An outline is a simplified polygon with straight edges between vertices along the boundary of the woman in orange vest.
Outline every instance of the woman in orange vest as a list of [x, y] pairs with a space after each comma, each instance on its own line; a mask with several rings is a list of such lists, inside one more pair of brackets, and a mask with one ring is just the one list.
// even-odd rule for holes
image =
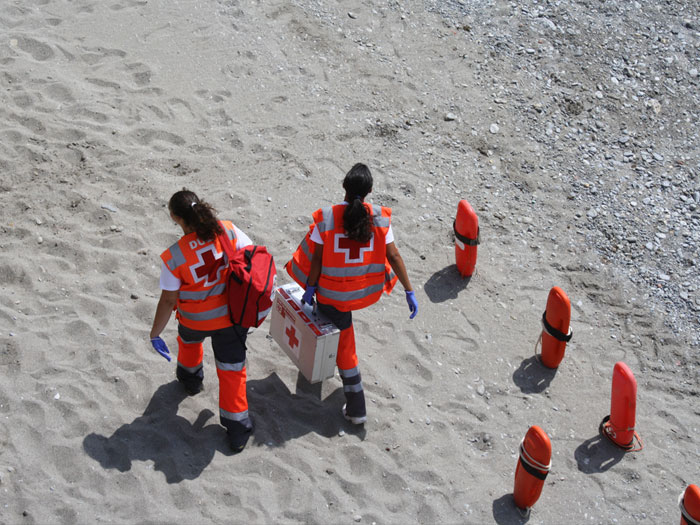
[[338, 345], [337, 364], [343, 384], [346, 401], [343, 411], [344, 417], [356, 425], [366, 422], [366, 407], [356, 351], [351, 311], [367, 307], [379, 300], [383, 292], [390, 293], [398, 277], [404, 288], [412, 320], [417, 313], [418, 305], [403, 260], [395, 244], [391, 224], [391, 209], [363, 202], [366, 195], [371, 192], [373, 183], [371, 172], [366, 165], [359, 163], [353, 166], [344, 178], [345, 202], [334, 206], [320, 209], [313, 213], [313, 222], [309, 232], [285, 267], [292, 278], [306, 288], [302, 302], [313, 304], [316, 295], [319, 310], [341, 330]]
[[217, 220], [214, 208], [200, 200], [195, 193], [183, 189], [172, 196], [168, 205], [171, 218], [182, 228], [184, 236], [162, 253], [160, 285], [162, 292], [156, 311], [150, 335], [152, 346], [170, 362], [168, 347], [159, 336], [165, 328], [175, 308], [178, 321], [178, 351], [176, 376], [190, 396], [201, 392], [203, 379], [203, 340], [210, 336], [215, 357], [219, 386], [220, 423], [226, 428], [229, 441], [235, 454], [243, 450], [253, 430], [252, 422], [249, 416], [246, 392], [246, 346], [247, 329], [232, 324], [229, 317], [223, 258], [223, 249], [217, 236], [225, 233], [237, 250], [252, 243], [248, 236], [230, 222]]

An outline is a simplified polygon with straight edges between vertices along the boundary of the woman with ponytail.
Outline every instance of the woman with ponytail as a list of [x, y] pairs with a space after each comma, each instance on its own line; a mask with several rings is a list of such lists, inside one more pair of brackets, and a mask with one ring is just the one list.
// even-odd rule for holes
[[411, 320], [417, 315], [418, 305], [403, 260], [395, 244], [391, 223], [391, 209], [366, 203], [365, 198], [372, 190], [373, 178], [367, 165], [359, 163], [353, 166], [344, 179], [345, 200], [340, 204], [320, 209], [312, 214], [313, 222], [307, 235], [285, 268], [292, 278], [306, 288], [302, 302], [313, 304], [315, 294], [319, 310], [341, 330], [336, 363], [343, 383], [346, 403], [343, 407], [343, 416], [354, 424], [362, 424], [367, 420], [365, 400], [356, 352], [352, 311], [367, 307], [379, 300], [383, 292], [390, 293], [398, 278], [405, 290]]
[[161, 255], [160, 299], [157, 306], [150, 335], [152, 347], [170, 362], [170, 351], [160, 335], [165, 328], [175, 308], [178, 322], [178, 350], [176, 376], [190, 396], [201, 392], [203, 381], [203, 340], [210, 336], [215, 357], [219, 386], [220, 423], [226, 428], [229, 442], [235, 454], [243, 450], [253, 430], [252, 422], [249, 416], [246, 392], [246, 370], [245, 366], [247, 329], [231, 323], [228, 311], [223, 253], [219, 236], [226, 235], [236, 250], [252, 244], [248, 236], [229, 221], [219, 221], [213, 208], [190, 191], [184, 189], [173, 194], [168, 204], [171, 218], [182, 230], [184, 235]]

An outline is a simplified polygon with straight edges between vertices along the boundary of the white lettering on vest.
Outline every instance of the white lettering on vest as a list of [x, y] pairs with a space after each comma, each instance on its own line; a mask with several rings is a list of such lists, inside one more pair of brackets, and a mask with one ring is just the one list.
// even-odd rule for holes
[[197, 239], [189, 242], [189, 245], [190, 249], [195, 250], [198, 246], [202, 246], [206, 244], [206, 242], [199, 239]]

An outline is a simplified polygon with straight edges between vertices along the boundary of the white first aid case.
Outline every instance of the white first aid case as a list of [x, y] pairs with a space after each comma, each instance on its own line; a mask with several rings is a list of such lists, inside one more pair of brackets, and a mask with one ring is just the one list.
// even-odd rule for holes
[[306, 379], [311, 383], [317, 383], [332, 377], [335, 373], [337, 349], [340, 331], [332, 322], [308, 305], [302, 305], [301, 301], [304, 291], [299, 285], [293, 283], [277, 287], [271, 317], [270, 334], [294, 363]]

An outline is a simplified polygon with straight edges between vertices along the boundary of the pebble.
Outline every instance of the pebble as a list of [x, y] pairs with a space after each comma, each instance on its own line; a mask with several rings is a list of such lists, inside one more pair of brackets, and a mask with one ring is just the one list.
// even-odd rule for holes
[[37, 239], [37, 243], [40, 244], [42, 244], [44, 240], [43, 241], [43, 237], [39, 236]]
[[345, 431], [344, 430], [340, 430], [338, 434], [341, 437], [345, 435]]
[[483, 396], [485, 392], [485, 386], [482, 384], [480, 384], [476, 390], [478, 395]]
[[689, 70], [689, 75], [694, 78], [698, 76], [698, 70], [699, 69], [693, 68]]
[[445, 121], [455, 121], [457, 118], [457, 116], [453, 113], [450, 112], [445, 115], [444, 118]]
[[654, 248], [654, 244], [651, 242], [647, 242], [645, 245], [646, 249], [652, 251]]
[[110, 204], [105, 203], [101, 205], [102, 210], [103, 209], [105, 209], [111, 212], [115, 213], [118, 211], [117, 208]]
[[360, 515], [355, 515], [354, 517], [353, 515], [353, 520], [356, 522], [361, 522], [362, 518]]
[[500, 128], [499, 127], [496, 123], [492, 123], [490, 126], [489, 130], [491, 134], [496, 134], [498, 133]]
[[43, 222], [40, 218], [36, 218], [35, 221], [37, 225], [42, 225], [43, 223]]
[[666, 281], [670, 281], [671, 277], [668, 275], [664, 273], [660, 273], [658, 276], [661, 280]]

